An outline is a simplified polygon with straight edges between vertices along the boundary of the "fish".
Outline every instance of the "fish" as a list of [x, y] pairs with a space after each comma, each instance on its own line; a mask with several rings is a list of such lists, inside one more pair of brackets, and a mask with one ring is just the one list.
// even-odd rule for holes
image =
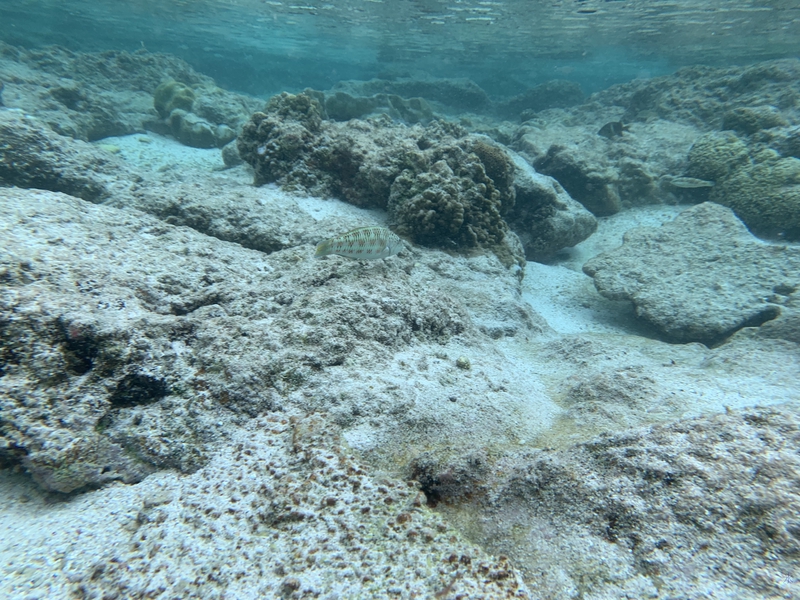
[[333, 254], [360, 260], [370, 260], [386, 258], [395, 255], [405, 248], [405, 242], [388, 228], [374, 226], [357, 228], [340, 235], [321, 242], [316, 248], [314, 257], [319, 258]]
[[600, 130], [599, 130], [597, 134], [610, 139], [616, 136], [622, 136], [623, 133], [629, 131], [629, 126], [624, 124], [621, 122], [609, 122], [602, 126]]
[[682, 177], [667, 177], [666, 180], [668, 184], [674, 187], [686, 189], [707, 188], [714, 187], [715, 182], [689, 177]]

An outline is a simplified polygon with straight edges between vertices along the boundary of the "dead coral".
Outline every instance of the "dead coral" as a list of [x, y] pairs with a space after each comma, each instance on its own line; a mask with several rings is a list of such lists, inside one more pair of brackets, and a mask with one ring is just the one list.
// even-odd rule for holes
[[504, 215], [514, 207], [515, 195], [514, 179], [515, 169], [507, 151], [491, 141], [482, 137], [471, 136], [467, 141], [466, 149], [478, 156], [484, 167], [485, 172], [501, 195], [502, 211]]
[[412, 237], [415, 241], [425, 244], [446, 247], [450, 245], [471, 247], [482, 246], [492, 246], [502, 241], [508, 229], [500, 214], [500, 195], [486, 176], [479, 163], [474, 164], [476, 178], [484, 181], [477, 182], [465, 173], [468, 169], [459, 169], [460, 173], [454, 172], [447, 160], [439, 160], [431, 166], [430, 171], [417, 174], [406, 171], [393, 182], [389, 203], [390, 214], [400, 233]]
[[399, 232], [423, 244], [449, 248], [497, 248], [503, 241], [509, 229], [501, 214], [513, 207], [515, 196], [513, 179], [514, 167], [506, 152], [487, 138], [467, 135], [465, 130], [457, 125], [435, 122], [425, 127], [400, 125], [385, 117], [339, 123], [323, 120], [324, 108], [311, 92], [296, 95], [282, 94], [271, 99], [264, 112], [254, 113], [238, 140], [239, 155], [255, 169], [255, 185], [273, 182], [321, 195], [335, 195], [357, 206], [387, 208]]

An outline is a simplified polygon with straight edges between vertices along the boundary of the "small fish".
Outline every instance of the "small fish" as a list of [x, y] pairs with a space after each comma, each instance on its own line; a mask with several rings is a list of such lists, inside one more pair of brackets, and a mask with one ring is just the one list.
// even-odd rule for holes
[[707, 188], [714, 187], [715, 183], [714, 182], [690, 177], [668, 177], [667, 182], [674, 187], [686, 189]]
[[609, 122], [602, 126], [600, 130], [599, 130], [597, 134], [610, 139], [616, 136], [622, 136], [624, 132], [629, 132], [629, 126], [624, 124], [621, 122]]
[[333, 254], [361, 260], [380, 259], [395, 255], [405, 248], [405, 242], [390, 230], [383, 227], [361, 227], [322, 242], [318, 245], [314, 257], [318, 258]]

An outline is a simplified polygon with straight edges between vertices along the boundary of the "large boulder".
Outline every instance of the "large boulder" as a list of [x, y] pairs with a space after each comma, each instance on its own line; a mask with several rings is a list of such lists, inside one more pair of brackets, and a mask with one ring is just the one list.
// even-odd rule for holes
[[537, 170], [556, 179], [568, 192], [595, 216], [607, 216], [619, 212], [623, 206], [617, 185], [618, 174], [609, 162], [605, 160], [599, 163], [581, 149], [554, 144], [547, 151], [545, 155], [536, 159], [534, 165]]
[[767, 245], [754, 238], [731, 210], [713, 203], [704, 203], [684, 211], [672, 222], [657, 228], [637, 228], [626, 233], [622, 247], [591, 259], [584, 266], [584, 272], [593, 277], [596, 288], [605, 297], [615, 300], [629, 300], [634, 304], [637, 315], [654, 325], [668, 340], [716, 344], [743, 327], [757, 326], [777, 317], [781, 311], [779, 298], [795, 294], [800, 287], [800, 249], [779, 245]]
[[511, 153], [515, 171], [514, 179], [515, 197], [515, 205], [506, 218], [513, 231], [520, 237], [528, 260], [540, 262], [550, 258], [565, 247], [572, 247], [592, 235], [597, 230], [597, 219], [578, 202], [572, 199], [563, 187], [553, 178], [536, 172], [521, 156]]

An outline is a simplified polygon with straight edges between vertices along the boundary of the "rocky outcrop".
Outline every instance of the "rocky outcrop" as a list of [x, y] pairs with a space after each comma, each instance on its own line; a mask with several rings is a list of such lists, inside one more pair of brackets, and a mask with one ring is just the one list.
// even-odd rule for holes
[[[91, 141], [150, 130], [176, 136], [182, 143], [201, 147], [222, 146], [233, 138], [241, 125], [253, 111], [261, 107], [263, 101], [219, 89], [210, 78], [196, 72], [184, 61], [170, 55], [140, 51], [132, 53], [113, 51], [98, 53], [73, 52], [56, 46], [33, 50], [24, 50], [0, 43], [0, 79], [6, 82], [5, 105], [35, 116], [57, 133], [80, 140]], [[154, 95], [163, 84], [181, 87], [182, 93], [165, 95], [163, 86], [154, 105]], [[168, 120], [173, 108], [185, 111], [190, 104], [192, 109], [188, 118]], [[206, 128], [214, 142], [209, 142], [209, 135], [201, 135]], [[186, 104], [190, 95], [194, 103]]]
[[324, 106], [327, 118], [338, 121], [347, 121], [353, 119], [360, 119], [381, 114], [387, 114], [390, 118], [410, 124], [421, 122], [426, 123], [434, 118], [434, 113], [427, 101], [422, 98], [403, 98], [395, 94], [388, 94], [382, 93], [369, 96], [354, 96], [342, 91], [336, 91], [324, 95]]
[[[566, 203], [564, 190], [548, 192], [519, 157], [485, 136], [469, 135], [460, 127], [443, 121], [424, 126], [407, 127], [380, 119], [335, 123], [323, 120], [324, 110], [318, 99], [306, 93], [298, 95], [284, 94], [272, 99], [264, 113], [255, 113], [237, 141], [240, 156], [254, 168], [256, 185], [275, 182], [287, 187], [300, 187], [313, 193], [337, 196], [357, 206], [387, 208], [396, 231], [417, 243], [469, 253], [479, 248], [493, 251], [509, 266], [524, 263], [510, 232], [509, 223], [518, 224], [518, 234], [525, 237], [526, 253], [541, 259], [566, 246], [573, 245], [591, 234], [590, 215], [575, 219], [581, 209], [571, 202]], [[524, 202], [515, 210], [517, 185], [521, 186]], [[567, 205], [571, 215], [566, 217]]]
[[[390, 598], [408, 595], [430, 598], [458, 595], [492, 598], [531, 598], [520, 574], [506, 558], [493, 558], [462, 538], [454, 528], [426, 506], [425, 496], [415, 484], [376, 475], [344, 446], [337, 429], [321, 416], [273, 412], [254, 419], [250, 427], [231, 430], [228, 443], [205, 469], [147, 492], [136, 517], [136, 535], [103, 551], [103, 560], [73, 574], [74, 589], [80, 594], [146, 596], [157, 586], [161, 593], [177, 596], [233, 593], [238, 597], [288, 598], [306, 596]], [[208, 581], [209, 560], [215, 563], [213, 579]]]
[[766, 245], [754, 238], [729, 209], [713, 203], [703, 203], [680, 214], [674, 221], [659, 228], [638, 228], [626, 233], [622, 247], [593, 258], [584, 265], [584, 272], [593, 277], [596, 288], [605, 297], [616, 300], [628, 300], [633, 303], [637, 315], [657, 327], [667, 339], [682, 342], [697, 341], [707, 344], [716, 344], [743, 327], [758, 326], [777, 317], [781, 312], [780, 304], [800, 288], [800, 250], [782, 245]]
[[622, 205], [617, 185], [617, 173], [610, 166], [604, 169], [606, 161], [597, 164], [582, 152], [559, 145], [552, 145], [545, 155], [534, 161], [537, 170], [554, 178], [589, 211], [596, 216], [606, 216], [620, 212]]
[[[777, 149], [765, 149], [762, 143], [741, 138], [732, 132], [712, 132], [704, 135], [693, 144], [688, 156], [688, 171], [689, 175], [714, 182], [710, 195], [710, 200], [732, 208], [736, 214], [755, 234], [767, 237], [794, 240], [800, 239], [800, 159], [792, 155], [792, 130], [781, 129], [764, 138]], [[783, 151], [787, 156], [781, 156], [778, 151]]]
[[798, 119], [797, 100], [800, 90], [800, 59], [785, 59], [764, 62], [744, 67], [717, 67], [695, 66], [680, 69], [675, 74], [649, 79], [641, 79], [613, 86], [607, 90], [594, 94], [590, 99], [605, 105], [619, 106], [625, 109], [622, 120], [626, 122], [643, 121], [653, 117], [694, 125], [702, 130], [729, 128], [748, 133]]
[[[323, 387], [326, 391], [314, 397], [353, 426], [359, 412], [346, 401], [367, 362], [391, 360], [392, 354], [410, 345], [443, 344], [455, 338], [467, 343], [509, 335], [541, 333], [545, 327], [514, 295], [517, 279], [492, 258], [476, 257], [472, 277], [483, 283], [478, 286], [445, 256], [397, 257], [366, 270], [346, 259], [313, 260], [313, 245], [278, 251], [266, 256], [130, 210], [123, 211], [48, 192], [0, 189], [6, 246], [0, 267], [0, 359], [2, 462], [23, 465], [43, 488], [64, 493], [113, 481], [137, 481], [153, 470], [167, 468], [192, 471], [204, 464], [223, 424], [281, 406], [290, 395]], [[384, 402], [403, 415], [410, 390], [399, 390], [399, 395]], [[338, 390], [332, 370], [349, 372], [341, 381], [350, 391]]]
[[61, 192], [90, 201], [98, 202], [110, 196], [109, 186], [128, 171], [125, 165], [111, 153], [86, 143], [56, 134], [40, 120], [15, 110], [0, 111], [0, 136], [4, 140], [0, 147], [0, 185], [34, 188]]
[[379, 94], [386, 94], [393, 95], [407, 99], [416, 98], [422, 98], [429, 102], [433, 102], [450, 111], [463, 111], [482, 112], [491, 106], [491, 100], [484, 90], [470, 79], [451, 79], [445, 78], [433, 79], [397, 78], [395, 79], [374, 79], [366, 81], [344, 81], [337, 83], [331, 91], [332, 95], [340, 91], [356, 97], [369, 97]]
[[496, 104], [495, 109], [500, 115], [507, 118], [527, 120], [540, 111], [553, 108], [566, 108], [581, 104], [585, 97], [580, 85], [572, 81], [560, 80], [552, 80], [536, 86], [520, 94]]
[[[509, 228], [501, 216], [504, 199], [510, 204], [509, 189], [499, 189], [487, 174], [487, 167], [474, 152], [470, 152], [465, 132], [456, 126], [436, 123], [424, 128], [410, 128], [380, 120], [356, 121], [340, 124], [322, 120], [323, 107], [316, 99], [306, 94], [295, 95], [284, 94], [271, 100], [265, 113], [255, 113], [238, 139], [239, 155], [254, 168], [256, 185], [275, 181], [285, 186], [301, 185], [311, 192], [337, 196], [358, 206], [387, 208], [400, 233], [419, 243], [442, 247], [449, 245], [464, 250], [483, 248], [506, 254], [502, 247]], [[510, 256], [510, 264], [522, 261], [522, 256]]]
[[594, 233], [597, 227], [597, 219], [578, 202], [573, 200], [556, 179], [537, 173], [520, 155], [512, 154], [513, 163], [515, 167], [514, 175], [515, 205], [506, 218], [512, 230], [516, 232], [522, 242], [528, 260], [540, 262], [550, 258], [563, 248], [574, 246]]
[[594, 106], [586, 105], [569, 111], [557, 112], [549, 119], [538, 119], [522, 125], [518, 130], [510, 146], [531, 162], [538, 172], [555, 178], [571, 197], [596, 216], [607, 216], [635, 206], [683, 201], [699, 202], [708, 197], [707, 189], [688, 198], [682, 197], [684, 190], [666, 189], [663, 183], [668, 178], [683, 174], [686, 168], [686, 154], [699, 135], [694, 127], [658, 120], [627, 125], [621, 134], [607, 138], [598, 133], [605, 124], [618, 122], [618, 112]]
[[[729, 206], [758, 235], [794, 240], [800, 235], [800, 204], [793, 164], [783, 159], [799, 157], [797, 134], [800, 61], [788, 59], [730, 68], [688, 67], [671, 75], [616, 85], [593, 95], [577, 107], [553, 110], [542, 116], [529, 113], [510, 145], [528, 158], [539, 172], [555, 177], [570, 195], [597, 216], [607, 216], [634, 205], [681, 202], [696, 203], [708, 200]], [[676, 187], [669, 182], [684, 175], [703, 180], [706, 187]], [[607, 138], [597, 135], [605, 124], [622, 123], [620, 133]]]

